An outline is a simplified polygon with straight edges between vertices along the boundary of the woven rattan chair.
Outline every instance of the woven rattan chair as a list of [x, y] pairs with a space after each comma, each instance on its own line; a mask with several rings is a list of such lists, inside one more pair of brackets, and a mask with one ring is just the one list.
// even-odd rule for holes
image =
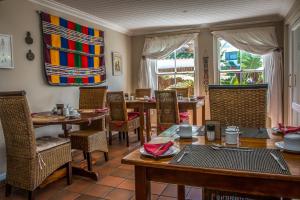
[[0, 92], [0, 116], [5, 139], [7, 160], [6, 194], [6, 197], [10, 195], [12, 186], [29, 191], [29, 199], [34, 199], [34, 191], [49, 175], [59, 168], [65, 166], [67, 169], [67, 177], [68, 184], [71, 184], [71, 177], [72, 173], [71, 162], [71, 146], [69, 140], [56, 138], [53, 143], [51, 137], [47, 137], [42, 140], [36, 140], [30, 113], [24, 90], [19, 92]]
[[150, 97], [151, 95], [151, 88], [139, 88], [135, 90], [135, 97], [138, 98], [144, 98], [144, 96], [146, 96]]
[[140, 133], [142, 133], [142, 130], [140, 126], [140, 120], [139, 113], [133, 112], [127, 112], [127, 109], [123, 92], [108, 92], [107, 95], [107, 104], [109, 108], [110, 112], [109, 123], [109, 144], [112, 144], [112, 131], [123, 132], [125, 133], [127, 146], [129, 146], [129, 141], [128, 132], [137, 130], [138, 134], [138, 139], [140, 139]]
[[177, 92], [174, 90], [162, 90], [160, 91], [155, 91], [156, 102], [157, 118], [157, 133], [159, 134], [171, 126], [175, 124], [179, 124], [179, 123], [184, 121], [185, 119], [183, 118], [186, 118], [185, 113], [179, 113], [177, 98]]
[[[82, 150], [84, 154], [84, 158], [87, 158], [88, 170], [92, 172], [92, 158], [91, 154], [95, 151], [100, 151], [104, 152], [104, 156], [106, 161], [108, 160], [108, 149], [106, 133], [105, 131], [102, 131], [105, 127], [103, 120], [98, 120], [89, 125], [80, 125], [80, 131], [76, 131], [71, 133], [71, 143], [72, 149]], [[107, 87], [86, 87], [80, 88], [79, 109], [99, 109], [104, 108], [105, 104], [105, 100], [107, 91]]]
[[[230, 125], [234, 125], [242, 127], [249, 127], [266, 128], [266, 106], [267, 90], [268, 86], [265, 84], [260, 85], [243, 85], [237, 86], [229, 85], [231, 86], [221, 85], [209, 85], [209, 94], [210, 106], [211, 120], [220, 121], [222, 126]], [[236, 199], [240, 200], [244, 199], [275, 199], [271, 197], [262, 198], [264, 197], [256, 197], [245, 195], [214, 190], [208, 189], [204, 189], [204, 194], [206, 199]]]
[[209, 92], [210, 108], [211, 120], [220, 121], [222, 126], [227, 125], [236, 125], [242, 127], [249, 127], [266, 128], [266, 110], [267, 90], [268, 86], [265, 84], [260, 85], [246, 85], [236, 86], [214, 85], [209, 85]]

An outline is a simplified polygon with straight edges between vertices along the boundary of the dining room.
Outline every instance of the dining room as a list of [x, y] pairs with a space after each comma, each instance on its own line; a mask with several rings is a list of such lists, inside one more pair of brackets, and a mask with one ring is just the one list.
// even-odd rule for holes
[[137, 0], [88, 0], [84, 1], [68, 0], [0, 0], [0, 199], [83, 200], [109, 199], [114, 200], [184, 200], [211, 200], [300, 199], [300, 83], [297, 79], [300, 75], [300, 0], [255, 0], [251, 1], [229, 0], [167, 0], [161, 1]]

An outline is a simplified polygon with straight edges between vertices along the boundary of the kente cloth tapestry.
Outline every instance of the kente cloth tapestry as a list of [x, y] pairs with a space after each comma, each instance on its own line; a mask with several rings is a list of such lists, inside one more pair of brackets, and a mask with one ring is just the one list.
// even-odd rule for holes
[[104, 82], [106, 78], [105, 62], [104, 57], [104, 33], [103, 31], [80, 25], [56, 16], [41, 12], [40, 15], [42, 28], [44, 55], [44, 61], [45, 71], [49, 85], [66, 86], [96, 85]]

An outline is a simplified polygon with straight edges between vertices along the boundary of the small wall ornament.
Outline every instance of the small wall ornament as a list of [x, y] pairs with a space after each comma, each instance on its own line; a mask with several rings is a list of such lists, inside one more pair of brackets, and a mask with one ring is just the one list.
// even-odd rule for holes
[[28, 45], [33, 44], [33, 38], [31, 37], [31, 33], [28, 31], [26, 34], [25, 40], [26, 44], [30, 44]]
[[29, 50], [26, 55], [26, 58], [30, 61], [34, 60], [35, 56], [33, 52], [30, 50]]

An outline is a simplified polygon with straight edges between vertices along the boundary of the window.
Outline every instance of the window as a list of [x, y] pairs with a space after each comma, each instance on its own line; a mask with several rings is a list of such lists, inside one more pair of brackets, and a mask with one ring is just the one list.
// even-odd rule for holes
[[218, 69], [219, 79], [219, 83], [222, 85], [238, 85], [259, 84], [264, 82], [264, 69], [262, 63], [262, 56], [249, 53], [249, 52], [242, 51], [236, 48], [224, 40], [222, 39], [218, 39], [219, 55], [219, 65]]
[[186, 87], [190, 88], [190, 94], [194, 94], [194, 88], [195, 66], [195, 56], [194, 40], [181, 47], [173, 52], [165, 58], [156, 60], [156, 70], [158, 90], [170, 89], [178, 87], [179, 88], [186, 88]]

